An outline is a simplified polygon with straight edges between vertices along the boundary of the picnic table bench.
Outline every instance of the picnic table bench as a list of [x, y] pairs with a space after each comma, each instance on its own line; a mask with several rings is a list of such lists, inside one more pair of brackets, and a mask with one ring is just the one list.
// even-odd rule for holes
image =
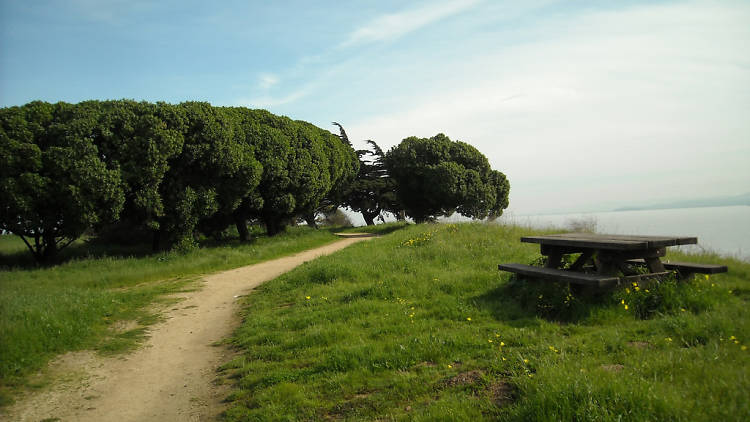
[[[719, 265], [669, 262], [665, 263], [659, 259], [665, 256], [667, 247], [697, 243], [697, 237], [618, 235], [583, 233], [565, 233], [549, 235], [521, 237], [522, 242], [539, 244], [541, 253], [547, 258], [545, 267], [541, 267], [516, 263], [499, 265], [497, 269], [518, 274], [526, 277], [561, 281], [570, 283], [596, 287], [613, 287], [623, 283], [627, 283], [662, 277], [676, 271], [681, 279], [696, 273], [714, 274], [728, 271], [727, 267]], [[563, 255], [580, 254], [574, 263], [565, 269], [561, 268], [563, 264]], [[635, 271], [633, 266], [645, 267], [646, 271]]]

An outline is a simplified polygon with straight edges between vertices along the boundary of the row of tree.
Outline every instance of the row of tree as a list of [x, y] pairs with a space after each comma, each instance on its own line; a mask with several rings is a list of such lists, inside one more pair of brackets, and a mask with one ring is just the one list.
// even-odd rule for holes
[[154, 249], [191, 246], [196, 232], [215, 233], [235, 223], [242, 238], [247, 238], [246, 220], [252, 218], [262, 221], [271, 235], [277, 233], [296, 216], [313, 213], [327, 197], [341, 197], [340, 191], [349, 186], [358, 171], [358, 159], [352, 147], [337, 136], [308, 123], [274, 115], [266, 111], [234, 107], [213, 107], [206, 103], [188, 102], [177, 105], [120, 100], [116, 101], [88, 101], [76, 104], [36, 102], [0, 110], [0, 228], [21, 236], [38, 261], [53, 260], [58, 251], [90, 229], [133, 236], [140, 232], [151, 233]]
[[386, 153], [375, 142], [367, 141], [369, 149], [354, 151], [342, 125], [338, 137], [309, 123], [241, 107], [214, 107], [207, 103], [189, 102], [177, 104], [119, 101], [87, 101], [76, 104], [36, 102], [0, 110], [0, 228], [20, 236], [38, 261], [53, 261], [58, 251], [91, 229], [114, 243], [150, 237], [154, 250], [192, 247], [196, 234], [214, 235], [235, 224], [242, 241], [248, 238], [247, 221], [254, 220], [263, 223], [271, 236], [300, 217], [313, 225], [317, 214], [345, 206], [361, 213], [369, 226], [386, 213], [423, 222], [456, 212], [477, 219], [498, 217], [508, 205], [509, 182], [501, 172], [491, 169], [486, 157], [473, 147], [440, 134], [430, 138], [409, 137]]

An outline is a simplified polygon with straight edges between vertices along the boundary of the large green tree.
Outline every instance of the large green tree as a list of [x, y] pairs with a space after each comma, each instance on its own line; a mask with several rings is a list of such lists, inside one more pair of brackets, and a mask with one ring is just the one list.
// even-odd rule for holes
[[504, 174], [498, 171], [492, 170], [486, 157], [475, 148], [464, 142], [452, 141], [442, 133], [430, 138], [408, 137], [386, 154], [384, 161], [390, 175], [396, 180], [398, 197], [407, 214], [417, 222], [429, 221], [441, 216], [445, 216], [458, 212], [465, 216], [478, 219], [499, 217], [508, 205], [509, 184]]
[[124, 198], [119, 167], [108, 168], [93, 141], [98, 115], [97, 107], [72, 105], [64, 103], [51, 104], [37, 101], [22, 106], [0, 109], [0, 223], [0, 227], [21, 237], [36, 259], [41, 262], [53, 262], [59, 250], [70, 244], [92, 226], [116, 219], [122, 209]]
[[109, 240], [124, 241], [123, 237], [138, 237], [136, 232], [140, 231], [146, 234], [160, 230], [160, 221], [167, 213], [160, 188], [171, 162], [182, 150], [184, 139], [183, 135], [184, 117], [178, 106], [162, 103], [137, 102], [129, 100], [91, 101], [80, 103], [79, 106], [95, 107], [100, 111], [94, 139], [103, 161], [120, 168], [126, 200], [120, 219], [109, 231], [121, 235]]
[[242, 235], [241, 227], [248, 218], [257, 218], [264, 223], [270, 236], [278, 233], [298, 216], [308, 216], [320, 207], [324, 200], [354, 177], [358, 168], [358, 164], [354, 150], [335, 135], [302, 121], [294, 121], [286, 117], [274, 115], [264, 110], [254, 110], [242, 109], [244, 129], [247, 143], [255, 146], [256, 155], [263, 167], [261, 179], [257, 192], [246, 197], [235, 213], [238, 229]]
[[179, 104], [175, 120], [184, 140], [181, 152], [168, 161], [168, 169], [159, 190], [167, 211], [155, 221], [159, 224], [155, 245], [172, 246], [191, 246], [196, 231], [202, 223], [207, 230], [215, 230], [220, 221], [227, 221], [220, 216], [231, 216], [245, 198], [252, 195], [260, 182], [262, 167], [255, 155], [253, 146], [245, 142], [245, 136], [238, 114], [230, 110], [212, 107], [209, 103], [188, 102]]

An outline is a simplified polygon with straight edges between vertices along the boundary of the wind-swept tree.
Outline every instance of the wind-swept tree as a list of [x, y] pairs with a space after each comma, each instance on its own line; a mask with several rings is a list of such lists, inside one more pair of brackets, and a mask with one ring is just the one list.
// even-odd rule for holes
[[430, 138], [408, 137], [386, 154], [384, 162], [391, 176], [396, 180], [398, 197], [407, 214], [417, 222], [429, 221], [441, 216], [447, 216], [457, 211], [465, 216], [478, 219], [499, 217], [508, 205], [509, 184], [504, 174], [491, 169], [487, 158], [471, 145], [462, 142], [452, 141], [442, 133]]
[[[364, 149], [356, 151], [360, 163], [359, 170], [347, 193], [345, 204], [354, 211], [361, 213], [367, 225], [374, 225], [376, 219], [386, 212], [398, 213], [399, 209], [396, 193], [396, 181], [390, 177], [383, 161], [385, 154], [379, 146], [372, 140], [365, 140], [371, 149]], [[346, 131], [337, 123], [333, 123], [340, 128], [342, 138], [346, 136]]]
[[97, 123], [98, 111], [95, 107], [62, 103], [52, 104], [36, 101], [23, 106], [0, 109], [0, 223], [0, 227], [21, 237], [38, 262], [54, 262], [59, 251], [81, 236], [86, 230], [98, 224], [116, 219], [121, 211], [124, 200], [119, 168], [107, 168], [92, 140]]

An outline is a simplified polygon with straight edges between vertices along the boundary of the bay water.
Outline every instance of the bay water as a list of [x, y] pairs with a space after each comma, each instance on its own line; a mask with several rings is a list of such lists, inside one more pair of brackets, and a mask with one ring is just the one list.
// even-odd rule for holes
[[711, 252], [750, 262], [750, 206], [728, 206], [721, 207], [682, 208], [672, 209], [579, 213], [544, 215], [516, 215], [509, 213], [500, 218], [499, 222], [538, 228], [558, 228], [567, 230], [592, 229], [599, 233], [616, 234], [694, 236], [698, 238], [698, 245], [680, 246], [679, 249], [686, 252]]

